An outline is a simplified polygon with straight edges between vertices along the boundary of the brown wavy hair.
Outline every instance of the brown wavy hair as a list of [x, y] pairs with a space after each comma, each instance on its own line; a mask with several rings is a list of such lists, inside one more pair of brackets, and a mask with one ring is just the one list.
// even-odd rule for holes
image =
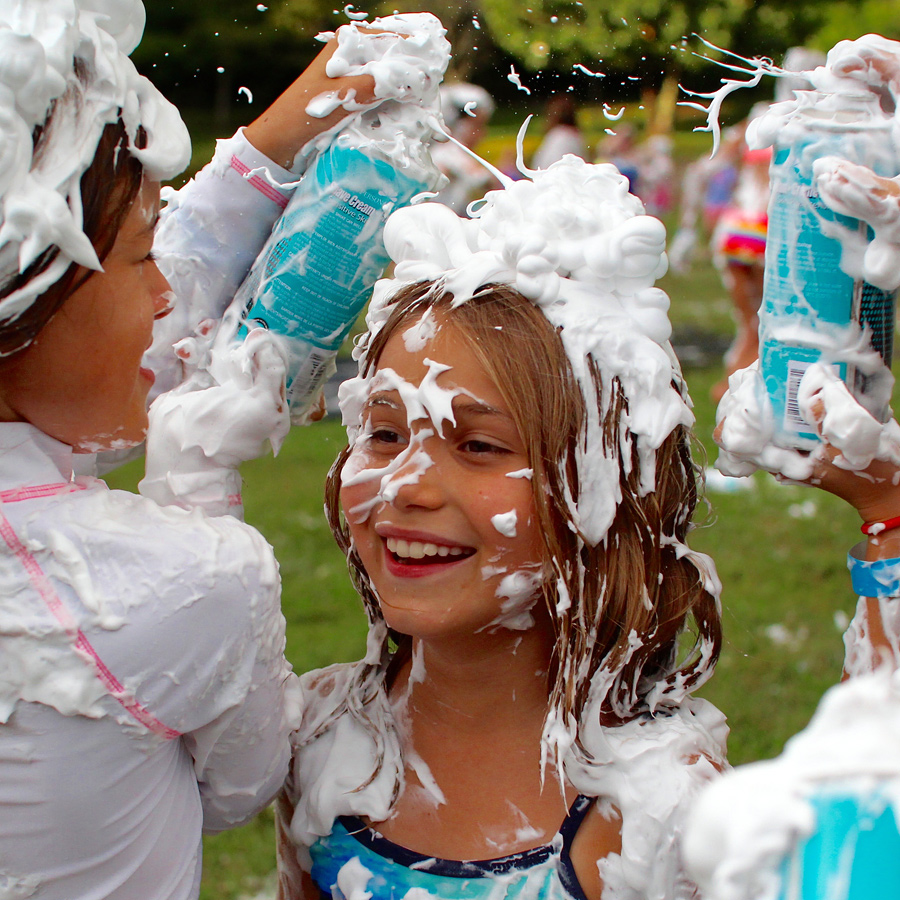
[[[362, 337], [362, 374], [373, 372], [388, 341], [405, 325], [430, 309], [463, 334], [503, 395], [526, 446], [531, 468], [534, 505], [546, 563], [552, 573], [542, 587], [555, 632], [548, 712], [562, 722], [581, 722], [592, 680], [604, 679], [606, 693], [600, 706], [601, 725], [614, 725], [673, 706], [711, 675], [722, 644], [718, 599], [684, 546], [698, 500], [698, 469], [692, 461], [690, 430], [678, 425], [656, 452], [656, 489], [648, 494], [640, 490], [640, 466], [635, 439], [627, 429], [628, 400], [616, 378], [609, 386], [610, 399], [602, 413], [604, 452], [618, 454], [622, 500], [604, 540], [593, 546], [578, 531], [570, 500], [580, 499], [576, 457], [585, 449], [585, 396], [576, 380], [559, 335], [537, 306], [507, 285], [489, 285], [458, 307], [432, 282], [406, 286], [390, 301], [387, 322], [375, 334]], [[385, 629], [375, 589], [353, 545], [339, 502], [341, 472], [351, 450], [343, 449], [329, 473], [326, 488], [326, 513], [336, 540], [346, 554], [352, 579], [363, 599], [369, 620], [385, 634], [380, 661], [359, 668], [362, 704], [350, 712], [365, 718], [365, 703], [410, 652], [411, 638]], [[600, 406], [604, 391], [604, 372], [591, 365], [593, 400]], [[569, 603], [558, 603], [563, 590]]]

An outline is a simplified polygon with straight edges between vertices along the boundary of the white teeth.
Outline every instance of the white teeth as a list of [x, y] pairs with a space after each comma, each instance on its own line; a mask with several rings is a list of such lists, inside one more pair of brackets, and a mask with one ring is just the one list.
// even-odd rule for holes
[[389, 551], [402, 558], [421, 559], [427, 557], [435, 557], [460, 556], [465, 552], [463, 548], [458, 546], [450, 546], [391, 538], [386, 538], [386, 544]]

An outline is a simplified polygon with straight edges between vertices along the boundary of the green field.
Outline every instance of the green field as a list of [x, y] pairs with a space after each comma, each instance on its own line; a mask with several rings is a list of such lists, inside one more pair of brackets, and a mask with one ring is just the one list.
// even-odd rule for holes
[[[710, 493], [692, 544], [714, 556], [724, 585], [723, 602], [726, 643], [716, 676], [702, 693], [725, 711], [731, 723], [730, 758], [736, 764], [778, 754], [786, 738], [805, 725], [823, 691], [839, 679], [842, 656], [841, 631], [854, 606], [845, 565], [846, 552], [859, 537], [857, 515], [834, 498], [809, 489], [777, 485], [771, 477], [757, 473], [749, 490], [739, 493]], [[321, 510], [324, 475], [344, 440], [340, 424], [330, 420], [307, 428], [294, 429], [278, 458], [258, 460], [244, 467], [246, 516], [274, 545], [283, 577], [283, 606], [288, 625], [288, 656], [297, 671], [357, 658], [364, 648], [364, 618], [348, 579], [344, 562], [333, 543]], [[202, 899], [231, 900], [265, 890], [274, 865], [271, 813], [267, 811], [246, 827], [206, 840]], [[689, 276], [667, 276], [662, 285], [672, 298], [672, 317], [679, 340], [721, 348], [732, 330], [728, 300], [709, 261], [700, 260]], [[697, 436], [705, 446], [710, 464], [716, 458], [711, 436], [715, 416], [708, 389], [722, 375], [714, 352], [703, 367], [685, 368], [697, 415]], [[116, 486], [133, 488], [141, 472], [137, 464], [115, 473], [108, 479]], [[690, 135], [689, 153], [702, 149]]]

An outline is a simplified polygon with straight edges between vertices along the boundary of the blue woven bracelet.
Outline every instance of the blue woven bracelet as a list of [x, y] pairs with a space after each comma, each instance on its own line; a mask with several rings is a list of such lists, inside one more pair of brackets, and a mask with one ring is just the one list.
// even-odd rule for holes
[[848, 568], [850, 572], [852, 585], [855, 595], [862, 597], [881, 598], [900, 597], [900, 558], [886, 559], [868, 561], [857, 558], [852, 551], [848, 555]]

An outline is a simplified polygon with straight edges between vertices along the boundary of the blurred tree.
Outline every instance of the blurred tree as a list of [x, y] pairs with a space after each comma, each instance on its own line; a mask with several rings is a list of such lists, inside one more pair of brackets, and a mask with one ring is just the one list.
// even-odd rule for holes
[[846, 0], [832, 4], [827, 13], [825, 23], [815, 36], [812, 42], [817, 48], [826, 51], [839, 41], [845, 39], [854, 39], [869, 33], [876, 33], [895, 40], [900, 39], [900, 0]]
[[[180, 107], [202, 108], [211, 112], [215, 131], [228, 130], [237, 111], [241, 120], [250, 119], [290, 83], [320, 48], [310, 34], [302, 35], [278, 28], [265, 3], [258, 0], [178, 0], [145, 0], [147, 24], [142, 42], [133, 55], [137, 68], [148, 76]], [[252, 96], [254, 105], [253, 111], [245, 110]]]
[[[454, 50], [448, 73], [448, 80], [469, 80], [478, 69], [485, 67], [498, 52], [497, 48], [489, 33], [483, 29], [480, 19], [481, 0], [400, 0], [377, 0], [364, 6], [370, 18], [389, 15], [395, 12], [429, 12], [437, 16], [447, 30], [447, 37]], [[273, 4], [273, 21], [278, 26], [302, 33], [323, 29], [332, 29], [349, 20], [344, 15], [345, 11], [353, 15], [353, 4], [336, 10], [333, 2], [325, 0], [276, 0]], [[339, 22], [336, 13], [341, 13]]]
[[704, 52], [694, 35], [737, 53], [780, 58], [791, 45], [805, 42], [818, 28], [835, 0], [617, 0], [613, 5], [582, 0], [479, 0], [484, 22], [496, 43], [532, 70], [578, 66], [628, 71], [659, 92], [650, 130], [668, 131], [672, 124], [679, 80], [684, 71], [706, 64], [695, 54]]
[[[679, 80], [689, 71], [691, 87], [717, 82], [720, 72], [697, 56], [707, 52], [695, 35], [740, 54], [769, 56], [778, 62], [790, 46], [811, 42], [825, 50], [839, 39], [873, 31], [900, 37], [900, 0], [616, 0], [606, 3], [595, 0], [371, 0], [362, 7], [370, 17], [398, 12], [432, 11], [444, 22], [454, 53], [448, 80], [478, 80], [500, 99], [506, 94], [528, 103], [506, 80], [510, 62], [530, 72], [536, 99], [558, 90], [585, 91], [602, 87], [604, 98], [636, 93], [641, 88], [658, 94], [650, 128], [665, 132], [671, 125]], [[357, 17], [357, 7], [328, 0], [145, 0], [148, 16], [147, 34], [134, 56], [139, 68], [154, 79], [179, 105], [217, 109], [218, 128], [227, 128], [227, 111], [245, 113], [246, 95], [239, 97], [238, 88], [246, 86], [254, 98], [254, 110], [263, 108], [303, 67], [319, 49], [312, 37]], [[610, 74], [604, 81], [583, 78], [572, 87], [573, 66]]]

